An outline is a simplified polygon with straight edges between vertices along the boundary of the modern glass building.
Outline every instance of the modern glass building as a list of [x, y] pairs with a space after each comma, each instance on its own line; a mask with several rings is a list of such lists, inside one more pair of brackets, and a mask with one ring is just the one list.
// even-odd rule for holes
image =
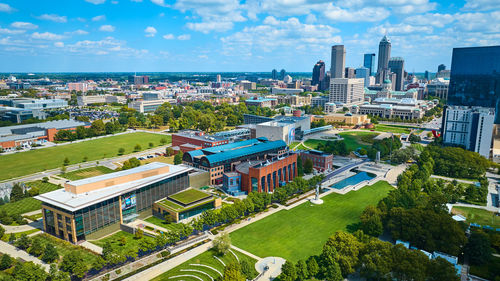
[[373, 53], [371, 54], [364, 54], [363, 66], [366, 68], [368, 68], [370, 73], [369, 72], [370, 77], [372, 75], [374, 70], [375, 54]]
[[500, 108], [500, 46], [490, 46], [486, 47], [453, 48], [453, 52], [449, 89], [448, 94], [448, 105], [470, 106], [494, 107], [496, 112], [495, 123], [500, 124], [499, 112]]
[[74, 243], [88, 238], [88, 236], [106, 228], [128, 223], [141, 216], [151, 216], [154, 202], [185, 189], [189, 188], [189, 172], [192, 168], [180, 165], [176, 166], [157, 162], [127, 170], [99, 176], [65, 183], [64, 188], [37, 196], [36, 199], [42, 201], [43, 224], [45, 232]]

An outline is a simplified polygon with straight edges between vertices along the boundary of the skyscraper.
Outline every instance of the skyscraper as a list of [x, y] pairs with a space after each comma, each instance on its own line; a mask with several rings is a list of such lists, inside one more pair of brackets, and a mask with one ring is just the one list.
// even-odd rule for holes
[[273, 69], [271, 73], [271, 77], [274, 81], [275, 80], [278, 78], [278, 73], [276, 69]]
[[343, 78], [344, 76], [345, 64], [345, 57], [346, 53], [344, 45], [334, 45], [333, 47], [332, 45], [331, 60], [331, 67], [330, 71], [331, 75], [331, 78]]
[[283, 80], [285, 78], [286, 74], [286, 71], [287, 70], [283, 69], [280, 71], [279, 80]]
[[322, 81], [324, 80], [325, 76], [325, 63], [321, 60], [314, 65], [313, 69], [312, 80], [311, 84], [314, 85], [318, 85], [318, 90], [322, 90]]
[[360, 67], [355, 70], [356, 79], [357, 78], [363, 78], [364, 80], [364, 87], [368, 87], [370, 84], [370, 73], [368, 68], [364, 67]]
[[372, 74], [374, 70], [374, 66], [375, 54], [373, 53], [371, 54], [364, 54], [363, 66], [369, 69], [369, 75], [373, 75]]
[[478, 106], [487, 107], [494, 107], [496, 112], [495, 123], [500, 125], [500, 46], [490, 46], [486, 47], [453, 48], [450, 82], [448, 96], [448, 104], [453, 105]]
[[446, 69], [446, 66], [444, 64], [440, 64], [438, 67], [438, 71], [436, 72], [440, 73], [439, 72]]
[[391, 54], [391, 43], [387, 36], [384, 36], [380, 42], [379, 45], [378, 61], [376, 82], [378, 83], [382, 83], [385, 79], [389, 71], [388, 66], [389, 61]]
[[345, 72], [344, 77], [347, 78], [355, 78], [355, 68], [350, 67], [346, 67], [345, 70]]
[[396, 77], [395, 86], [394, 90], [398, 91], [402, 91], [403, 90], [404, 82], [404, 59], [400, 57], [392, 57], [394, 58], [390, 58], [388, 65], [390, 71], [396, 74]]
[[332, 78], [330, 84], [329, 103], [338, 103], [346, 105], [361, 104], [364, 100], [364, 80], [355, 78], [354, 79], [344, 78]]
[[426, 70], [424, 74], [424, 78], [428, 81], [430, 80], [430, 75], [429, 71]]

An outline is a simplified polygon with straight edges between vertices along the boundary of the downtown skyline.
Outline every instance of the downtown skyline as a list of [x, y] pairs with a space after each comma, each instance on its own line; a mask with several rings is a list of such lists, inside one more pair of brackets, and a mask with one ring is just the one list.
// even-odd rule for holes
[[316, 0], [270, 1], [178, 0], [174, 1], [150, 0], [98, 0], [50, 1], [42, 4], [34, 1], [0, 1], [0, 72], [65, 72], [164, 71], [168, 72], [266, 71], [283, 68], [290, 72], [309, 72], [318, 60], [325, 60], [326, 68], [330, 68], [331, 45], [344, 44], [346, 51], [346, 66], [355, 67], [362, 65], [364, 53], [377, 53], [379, 40], [387, 33], [392, 43], [391, 57], [404, 57], [407, 72], [436, 71], [439, 64], [444, 64], [450, 69], [452, 47], [500, 45], [500, 6], [496, 0], [438, 1], [421, 0], [415, 1], [402, 0], [352, 1], [348, 3]]

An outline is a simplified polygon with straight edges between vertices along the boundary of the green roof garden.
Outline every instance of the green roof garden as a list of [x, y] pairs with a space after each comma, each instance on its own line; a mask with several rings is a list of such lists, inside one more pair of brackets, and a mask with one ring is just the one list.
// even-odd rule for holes
[[182, 204], [183, 205], [187, 205], [197, 201], [211, 197], [211, 195], [206, 193], [199, 190], [190, 188], [190, 189], [185, 190], [172, 195], [167, 198], [169, 198], [178, 202]]
[[215, 201], [215, 197], [211, 197], [211, 200], [203, 200], [203, 201], [196, 204], [184, 206], [175, 203], [167, 198], [161, 200], [157, 202], [156, 203], [162, 206], [175, 212], [180, 213], [187, 210], [192, 209], [199, 206]]

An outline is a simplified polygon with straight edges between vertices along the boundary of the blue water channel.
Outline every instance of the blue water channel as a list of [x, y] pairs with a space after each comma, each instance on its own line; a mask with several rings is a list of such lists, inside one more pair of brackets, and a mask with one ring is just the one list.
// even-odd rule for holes
[[360, 172], [352, 176], [342, 180], [330, 186], [330, 188], [339, 189], [352, 185], [355, 185], [366, 180], [370, 180], [376, 177], [375, 176], [375, 175], [365, 172]]

